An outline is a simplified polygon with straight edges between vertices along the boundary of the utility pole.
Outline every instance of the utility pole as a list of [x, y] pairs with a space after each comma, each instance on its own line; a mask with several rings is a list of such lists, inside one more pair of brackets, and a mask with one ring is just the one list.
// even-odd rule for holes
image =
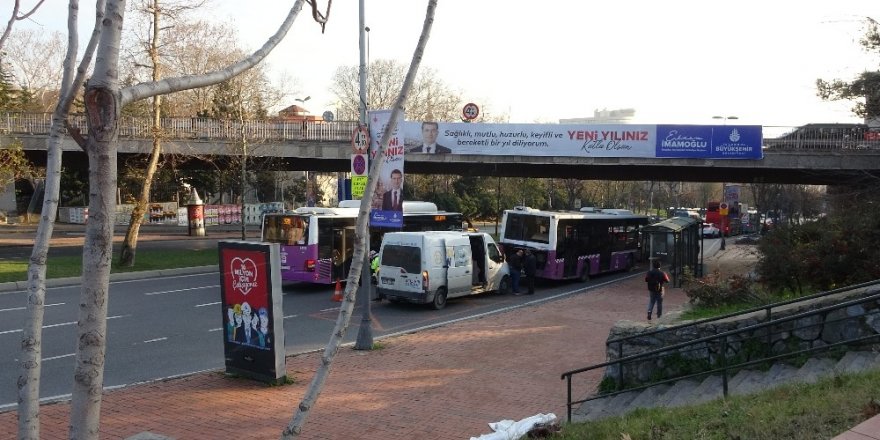
[[[371, 316], [371, 262], [369, 257], [370, 245], [370, 232], [368, 224], [364, 240], [365, 255], [358, 297], [363, 312], [360, 326], [354, 349], [361, 350], [372, 350], [373, 342]], [[359, 73], [360, 91], [360, 101], [359, 108], [360, 124], [366, 126], [367, 122], [366, 94], [367, 90], [367, 70], [365, 48], [365, 34], [366, 28], [365, 23], [364, 0], [359, 0], [359, 41], [360, 63]], [[364, 193], [363, 197], [372, 196]], [[369, 148], [367, 158], [369, 156]]]

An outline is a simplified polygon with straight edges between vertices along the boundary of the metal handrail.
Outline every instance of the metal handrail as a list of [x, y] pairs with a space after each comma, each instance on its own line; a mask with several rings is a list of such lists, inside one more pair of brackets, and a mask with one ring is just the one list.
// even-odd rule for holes
[[[865, 338], [852, 339], [822, 347], [814, 347], [809, 349], [777, 356], [768, 356], [743, 363], [731, 365], [726, 365], [726, 346], [728, 337], [763, 329], [768, 328], [767, 337], [772, 338], [773, 334], [768, 327], [791, 321], [799, 320], [856, 305], [880, 299], [880, 293], [873, 293], [869, 295], [808, 311], [799, 313], [771, 321], [760, 323], [708, 336], [655, 349], [578, 369], [572, 370], [562, 373], [561, 379], [567, 381], [567, 406], [568, 420], [571, 421], [571, 414], [573, 405], [598, 398], [646, 388], [661, 383], [665, 383], [699, 375], [710, 374], [709, 372], [700, 372], [693, 375], [677, 377], [630, 389], [619, 390], [615, 392], [577, 401], [572, 401], [572, 377], [577, 374], [611, 366], [618, 366], [618, 387], [623, 386], [623, 365], [633, 361], [655, 359], [661, 358], [660, 354], [675, 352], [681, 353], [683, 348], [702, 345], [720, 339], [722, 346], [720, 351], [722, 367], [717, 370], [722, 372], [723, 394], [727, 396], [727, 371], [738, 368], [784, 357], [791, 357], [808, 352], [817, 352], [828, 347], [849, 344], [860, 341]], [[682, 328], [680, 327], [672, 327], [650, 333], [654, 334], [668, 332]], [[792, 332], [817, 326], [821, 324], [812, 324], [789, 330]], [[860, 287], [851, 286], [845, 290], [853, 290]], [[859, 286], [870, 285], [875, 283], [861, 283]], [[830, 321], [824, 321], [821, 325], [827, 325]], [[875, 338], [880, 335], [870, 335]]]
[[684, 323], [669, 327], [664, 327], [654, 330], [633, 335], [606, 340], [606, 348], [613, 344], [618, 344], [618, 352], [619, 357], [623, 357], [622, 344], [627, 341], [638, 338], [699, 325], [707, 323], [749, 314], [761, 311], [766, 311], [766, 315], [768, 322], [772, 320], [772, 309], [788, 305], [811, 300], [843, 292], [880, 284], [880, 279], [862, 283], [854, 285], [817, 293], [805, 296], [761, 306], [717, 316]]
[[[651, 387], [663, 384], [673, 383], [687, 379], [703, 377], [718, 373], [722, 373], [722, 378], [724, 390], [723, 395], [728, 396], [726, 379], [730, 376], [727, 372], [734, 370], [739, 370], [745, 367], [756, 365], [772, 361], [795, 357], [805, 354], [827, 351], [839, 346], [849, 345], [858, 342], [867, 341], [873, 339], [880, 339], [880, 334], [876, 334], [825, 345], [772, 356], [764, 358], [738, 363], [700, 372], [662, 380], [639, 386], [611, 392], [596, 395], [577, 401], [570, 401], [568, 419], [571, 420], [571, 414], [570, 410], [571, 406], [598, 399], [612, 397], [620, 394], [644, 390]], [[571, 396], [571, 391], [569, 385], [569, 401]]]
[[[359, 126], [359, 121], [335, 121], [331, 122], [315, 121], [252, 120], [242, 123], [227, 119], [201, 118], [161, 118], [162, 136], [169, 139], [239, 139], [242, 126], [249, 138], [256, 140], [300, 140], [346, 142], [350, 141], [353, 130]], [[31, 135], [47, 135], [51, 124], [51, 113], [32, 113], [8, 112], [0, 114], [0, 133]], [[142, 117], [120, 116], [118, 135], [122, 138], [151, 139], [153, 135], [151, 119]], [[75, 114], [68, 117], [69, 124], [85, 133], [88, 127], [85, 115]]]
[[[244, 123], [249, 135], [255, 139], [278, 140], [350, 141], [352, 132], [358, 127], [358, 121], [309, 121], [251, 120]], [[185, 117], [162, 118], [163, 135], [170, 139], [237, 139], [240, 135], [237, 121], [208, 118]], [[792, 151], [821, 150], [847, 151], [864, 149], [873, 150], [880, 148], [880, 140], [856, 140], [844, 133], [833, 135], [817, 143], [810, 140], [796, 139], [765, 138], [763, 143], [765, 150]], [[39, 135], [48, 134], [51, 121], [51, 113], [0, 112], [0, 133]], [[152, 137], [152, 119], [147, 117], [121, 116], [119, 123], [119, 136], [148, 139]], [[83, 131], [87, 128], [85, 114], [71, 114], [68, 119], [71, 125]], [[776, 131], [780, 129], [793, 129], [797, 127], [764, 126], [764, 128]]]

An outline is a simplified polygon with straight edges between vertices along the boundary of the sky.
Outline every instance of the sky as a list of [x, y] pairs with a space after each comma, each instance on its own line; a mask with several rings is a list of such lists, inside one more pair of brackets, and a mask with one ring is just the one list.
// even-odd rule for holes
[[[484, 113], [509, 115], [509, 123], [554, 123], [563, 118], [592, 117], [595, 110], [636, 109], [635, 122], [650, 124], [718, 124], [714, 116], [737, 116], [738, 123], [787, 127], [813, 122], [858, 122], [848, 102], [823, 102], [815, 95], [817, 78], [850, 80], [864, 70], [880, 70], [880, 58], [865, 53], [858, 44], [866, 16], [880, 20], [880, 2], [875, 0], [799, 1], [632, 0], [610, 1], [440, 0], [422, 66], [433, 68], [446, 83], [461, 92], [464, 101], [478, 104]], [[359, 65], [359, 1], [335, 0], [324, 35], [305, 7], [284, 40], [265, 61], [275, 76], [285, 74], [295, 79], [288, 104], [298, 104], [294, 98], [312, 97], [304, 105], [313, 115], [336, 109], [329, 87], [337, 67]], [[394, 59], [409, 65], [424, 19], [427, 0], [364, 0], [365, 25], [369, 27], [369, 59]], [[205, 17], [235, 24], [243, 47], [257, 49], [276, 31], [294, 2], [290, 0], [212, 0]], [[48, 0], [30, 21], [15, 25], [65, 31], [66, 0]], [[94, 1], [81, 0], [80, 35], [88, 35], [92, 25]], [[22, 0], [22, 10], [33, 5], [37, 0]], [[323, 9], [328, 0], [317, 0]]]

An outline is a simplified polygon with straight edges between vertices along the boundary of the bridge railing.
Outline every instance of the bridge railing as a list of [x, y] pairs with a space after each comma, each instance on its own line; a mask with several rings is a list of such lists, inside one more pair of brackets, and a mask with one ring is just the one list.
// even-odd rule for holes
[[[274, 141], [297, 140], [346, 142], [350, 140], [353, 132], [358, 125], [358, 121], [336, 121], [332, 122], [314, 121], [269, 121], [245, 121], [243, 125], [244, 131], [249, 141], [260, 140]], [[161, 123], [164, 137], [170, 139], [234, 140], [240, 138], [242, 126], [236, 121], [205, 118], [162, 118]], [[51, 113], [28, 113], [8, 112], [0, 114], [0, 133], [35, 135], [48, 135], [51, 121]], [[151, 119], [142, 117], [122, 116], [119, 123], [119, 138], [149, 139], [153, 129]], [[87, 123], [85, 115], [79, 114], [69, 116], [69, 122], [83, 133], [87, 133]]]
[[[358, 121], [297, 121], [263, 120], [261, 121], [244, 121], [244, 130], [249, 141], [292, 141], [296, 140], [346, 142], [350, 140], [353, 132], [358, 125]], [[763, 144], [765, 149], [780, 151], [851, 150], [880, 150], [880, 132], [855, 133], [842, 131], [828, 132], [819, 137], [807, 137], [791, 133], [797, 127], [765, 126], [765, 133], [789, 133], [778, 137], [765, 138]], [[162, 118], [163, 136], [168, 139], [219, 140], [233, 141], [241, 137], [241, 127], [237, 121], [206, 118]], [[8, 112], [0, 114], [0, 133], [42, 135], [48, 134], [52, 114], [44, 113], [30, 113]], [[119, 138], [151, 139], [151, 119], [143, 117], [122, 116], [119, 125]], [[70, 115], [69, 122], [83, 133], [88, 130], [85, 115]]]

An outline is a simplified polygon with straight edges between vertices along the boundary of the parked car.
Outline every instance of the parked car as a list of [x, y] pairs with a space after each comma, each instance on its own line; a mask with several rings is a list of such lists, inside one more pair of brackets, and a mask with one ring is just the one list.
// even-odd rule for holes
[[720, 237], [720, 229], [713, 224], [709, 223], [710, 224], [704, 224], [702, 229], [702, 233], [703, 237], [707, 237], [714, 238]]

